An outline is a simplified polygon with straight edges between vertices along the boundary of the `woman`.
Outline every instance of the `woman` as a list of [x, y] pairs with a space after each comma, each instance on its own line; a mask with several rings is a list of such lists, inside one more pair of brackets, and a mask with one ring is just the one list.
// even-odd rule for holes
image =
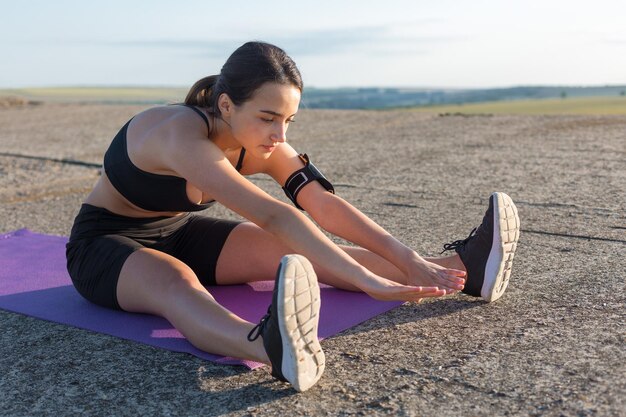
[[[151, 108], [133, 117], [118, 133], [104, 156], [104, 172], [78, 212], [67, 248], [68, 269], [77, 290], [90, 301], [114, 309], [159, 315], [170, 321], [193, 345], [205, 351], [272, 364], [272, 374], [303, 392], [317, 382], [324, 370], [324, 355], [316, 338], [320, 301], [318, 281], [347, 290], [363, 291], [377, 299], [411, 301], [448, 294], [461, 290], [494, 301], [505, 289], [511, 265], [504, 255], [505, 247], [514, 251], [519, 224], [513, 203], [505, 194], [493, 193], [483, 224], [468, 239], [445, 246], [459, 252], [451, 257], [425, 260], [333, 192], [332, 186], [304, 155], [299, 155], [286, 141], [286, 131], [297, 113], [303, 85], [297, 66], [280, 48], [261, 42], [249, 42], [237, 49], [228, 59], [219, 75], [201, 79], [191, 89], [184, 104]], [[277, 274], [272, 304], [258, 326], [243, 320], [219, 305], [204, 286], [237, 284], [266, 278]], [[245, 175], [267, 173], [283, 187], [298, 209], [274, 199], [246, 179]], [[193, 214], [208, 207], [215, 200], [250, 221], [241, 223]], [[324, 229], [359, 246], [342, 248], [329, 240], [298, 208], [305, 210]], [[511, 237], [498, 226], [508, 221], [514, 226]]]

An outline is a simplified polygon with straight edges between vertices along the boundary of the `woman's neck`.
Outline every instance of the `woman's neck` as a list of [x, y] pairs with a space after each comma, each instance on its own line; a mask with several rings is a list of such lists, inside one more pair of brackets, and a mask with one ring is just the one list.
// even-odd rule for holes
[[236, 140], [232, 134], [232, 129], [228, 122], [227, 122], [218, 116], [212, 116], [212, 127], [209, 133], [209, 139], [224, 152], [230, 149], [236, 148], [240, 148], [241, 146]]

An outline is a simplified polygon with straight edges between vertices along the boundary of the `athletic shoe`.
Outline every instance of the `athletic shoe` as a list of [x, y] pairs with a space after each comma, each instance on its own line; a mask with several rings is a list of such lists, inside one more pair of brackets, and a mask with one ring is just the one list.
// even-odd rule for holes
[[301, 255], [286, 255], [281, 260], [277, 273], [272, 302], [267, 313], [248, 335], [248, 340], [253, 341], [262, 336], [264, 347], [272, 365], [272, 375], [279, 380], [291, 383], [297, 391], [305, 391], [311, 387], [320, 379], [325, 367], [325, 357], [317, 337], [320, 306], [320, 291], [315, 273], [309, 261]]
[[495, 192], [490, 197], [489, 206], [485, 214], [481, 225], [474, 229], [466, 239], [457, 241], [444, 245], [444, 252], [448, 250], [456, 250], [467, 270], [467, 280], [463, 292], [476, 297], [480, 296], [488, 302], [494, 301], [501, 297], [508, 285], [510, 277], [512, 262], [519, 238], [520, 224], [517, 209], [510, 197], [502, 192]]

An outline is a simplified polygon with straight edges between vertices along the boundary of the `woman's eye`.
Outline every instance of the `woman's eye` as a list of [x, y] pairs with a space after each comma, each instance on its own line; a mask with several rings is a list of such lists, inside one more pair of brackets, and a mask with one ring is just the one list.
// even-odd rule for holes
[[273, 119], [271, 119], [261, 118], [261, 120], [265, 121], [263, 122], [267, 122], [269, 123], [273, 122]]

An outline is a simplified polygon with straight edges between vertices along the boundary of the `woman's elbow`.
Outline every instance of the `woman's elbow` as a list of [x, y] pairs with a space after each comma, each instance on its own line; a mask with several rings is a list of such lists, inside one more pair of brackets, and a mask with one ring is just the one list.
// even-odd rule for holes
[[335, 226], [337, 219], [341, 218], [340, 214], [343, 202], [341, 198], [329, 193], [328, 196], [324, 196], [322, 200], [318, 201], [314, 208], [308, 211], [309, 214], [318, 225], [323, 229], [331, 233]]
[[287, 229], [294, 219], [303, 215], [294, 207], [284, 203], [276, 206], [263, 215], [259, 216], [259, 219], [257, 225], [264, 230], [273, 234], [280, 233], [281, 230]]

